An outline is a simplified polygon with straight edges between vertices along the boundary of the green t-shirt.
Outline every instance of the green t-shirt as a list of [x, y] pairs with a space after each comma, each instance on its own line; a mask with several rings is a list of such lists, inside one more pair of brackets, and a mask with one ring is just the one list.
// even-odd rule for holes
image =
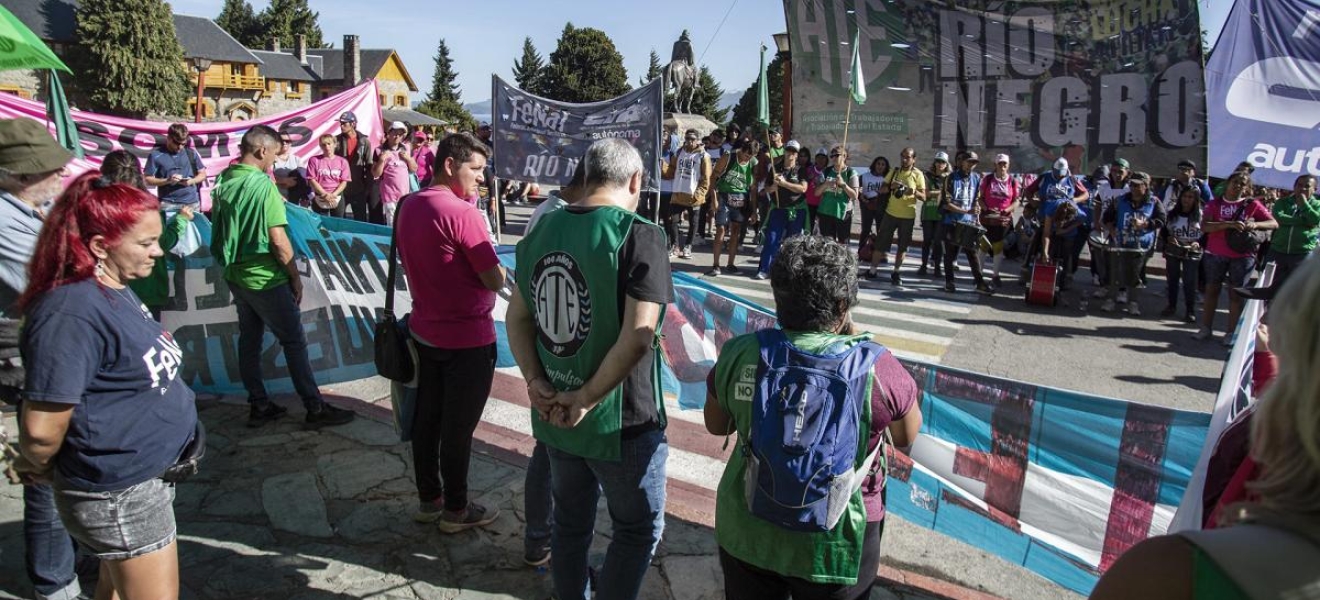
[[174, 248], [187, 230], [190, 221], [176, 215], [167, 220], [163, 211], [161, 215], [163, 225], [162, 234], [157, 242], [165, 254], [157, 259], [150, 275], [144, 278], [129, 280], [128, 285], [148, 308], [163, 308], [169, 300], [169, 283], [167, 261], [171, 260], [170, 250]]
[[224, 266], [224, 277], [227, 282], [249, 290], [263, 290], [272, 288], [287, 282], [289, 277], [283, 266], [275, 259], [269, 240], [269, 228], [288, 225], [284, 201], [273, 181], [264, 173], [253, 167], [238, 163], [222, 172], [213, 191], [213, 229], [212, 252]]
[[[814, 533], [790, 531], [751, 514], [745, 501], [744, 482], [745, 461], [740, 450], [734, 450], [719, 483], [716, 500], [716, 540], [720, 547], [743, 562], [786, 576], [799, 578], [818, 583], [853, 585], [857, 579], [867, 518], [862, 496], [859, 490], [833, 531]], [[714, 393], [721, 407], [732, 416], [739, 439], [745, 439], [749, 432], [760, 348], [756, 334], [746, 334], [729, 340], [722, 348], [714, 372]], [[803, 351], [818, 354], [835, 354], [867, 339], [869, 335], [846, 336], [817, 332], [786, 332], [792, 344]], [[871, 419], [871, 403], [866, 401], [863, 416], [863, 431], [859, 434], [858, 463], [864, 461]], [[868, 381], [865, 398], [871, 397], [872, 376]]]
[[[819, 215], [829, 216], [841, 220], [847, 213], [850, 207], [850, 200], [845, 191], [839, 190], [837, 191], [825, 191], [821, 196], [821, 200], [818, 210]], [[837, 178], [841, 180], [849, 186], [855, 189], [859, 188], [859, 176], [857, 171], [850, 167], [846, 167], [841, 176], [833, 166], [829, 166], [821, 174], [817, 185], [823, 185]]]
[[719, 179], [717, 186], [718, 192], [729, 193], [746, 193], [752, 190], [754, 169], [757, 163], [755, 157], [751, 158], [744, 164], [739, 163], [738, 154], [731, 155], [725, 170]]

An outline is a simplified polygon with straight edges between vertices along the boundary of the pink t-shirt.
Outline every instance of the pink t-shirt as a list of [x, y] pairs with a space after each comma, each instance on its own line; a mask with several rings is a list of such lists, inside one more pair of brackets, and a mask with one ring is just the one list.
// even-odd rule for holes
[[478, 275], [495, 267], [499, 262], [480, 212], [446, 187], [429, 187], [415, 194], [403, 205], [396, 221], [398, 244], [413, 303], [409, 324], [412, 334], [428, 345], [446, 349], [461, 349], [479, 347], [495, 343], [496, 337], [492, 311], [495, 305], [496, 293], [485, 288]]
[[993, 173], [984, 177], [982, 181], [982, 198], [987, 209], [998, 212], [1005, 212], [1012, 203], [1019, 195], [1018, 183], [1011, 175], [1001, 182]]
[[412, 156], [417, 164], [417, 169], [416, 174], [421, 186], [425, 187], [429, 186], [433, 175], [433, 166], [435, 158], [434, 151], [427, 145], [422, 145], [412, 150]]
[[[397, 202], [410, 191], [408, 165], [397, 153], [407, 151], [406, 147], [400, 146], [390, 160], [386, 162], [384, 169], [379, 179], [380, 185], [380, 195], [382, 203], [391, 204]], [[382, 146], [376, 150], [373, 160], [388, 149]]]
[[[1203, 216], [1203, 222], [1248, 221], [1266, 221], [1274, 219], [1268, 209], [1258, 200], [1249, 198], [1238, 202], [1231, 203], [1221, 199], [1212, 200], [1204, 209]], [[1252, 255], [1231, 250], [1226, 240], [1227, 230], [1220, 230], [1208, 234], [1208, 239], [1205, 250], [1212, 255], [1228, 258], [1241, 258]]]
[[351, 181], [352, 175], [346, 158], [335, 155], [328, 157], [318, 155], [310, 158], [307, 164], [307, 177], [318, 184], [327, 192], [333, 192], [343, 182]]

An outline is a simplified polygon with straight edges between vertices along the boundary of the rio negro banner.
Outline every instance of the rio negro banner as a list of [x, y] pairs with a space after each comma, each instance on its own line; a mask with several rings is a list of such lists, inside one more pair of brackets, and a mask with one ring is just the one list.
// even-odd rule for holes
[[585, 104], [564, 103], [536, 96], [508, 84], [497, 76], [493, 76], [493, 166], [496, 178], [563, 185], [570, 181], [578, 162], [592, 142], [608, 138], [621, 138], [632, 144], [640, 152], [646, 172], [643, 188], [657, 188], [660, 137], [663, 118], [661, 82], [659, 78], [650, 83], [611, 100]]
[[1205, 155], [1206, 134], [1200, 25], [1196, 0], [1048, 0], [947, 2], [932, 0], [784, 0], [791, 45], [794, 137], [810, 147], [833, 145], [843, 138], [854, 34], [859, 34], [861, 67], [867, 92], [865, 105], [852, 105], [848, 141], [853, 165], [866, 165], [876, 156], [895, 157], [903, 147], [913, 146], [923, 167], [936, 150], [974, 149], [984, 157], [1003, 152], [1012, 158], [1014, 172], [1038, 172], [1065, 155], [1077, 173], [1122, 156], [1139, 169], [1170, 175], [1179, 159], [1201, 160]]
[[1320, 124], [1320, 3], [1313, 0], [1238, 0], [1232, 9], [1206, 68], [1206, 89], [1211, 123], [1211, 141], [1215, 150], [1210, 159], [1210, 174], [1226, 178], [1243, 159], [1254, 166], [1253, 183], [1292, 190], [1297, 177], [1304, 174], [1320, 175], [1320, 145], [1316, 138], [1316, 129]]
[[[240, 157], [239, 147], [243, 134], [255, 124], [267, 125], [290, 136], [294, 152], [302, 163], [319, 154], [318, 139], [321, 134], [340, 134], [338, 118], [345, 111], [353, 111], [358, 119], [357, 129], [368, 137], [373, 148], [383, 137], [379, 103], [373, 79], [301, 109], [248, 121], [201, 123], [186, 123], [190, 133], [190, 147], [196, 151], [208, 174], [208, 181], [202, 187], [202, 209], [210, 210], [209, 190], [216, 175]], [[134, 120], [74, 110], [72, 114], [85, 155], [85, 159], [76, 159], [70, 165], [70, 175], [78, 175], [90, 169], [99, 169], [103, 157], [111, 151], [123, 149], [137, 156], [143, 164], [153, 150], [164, 145], [170, 123]], [[9, 94], [0, 94], [0, 119], [27, 117], [45, 123], [45, 107], [42, 103], [25, 100]]]

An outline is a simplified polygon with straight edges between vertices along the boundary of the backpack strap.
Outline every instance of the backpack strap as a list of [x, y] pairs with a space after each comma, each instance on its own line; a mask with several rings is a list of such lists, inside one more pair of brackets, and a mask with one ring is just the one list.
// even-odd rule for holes
[[1272, 524], [1258, 523], [1244, 523], [1225, 528], [1207, 531], [1187, 531], [1177, 534], [1201, 550], [1251, 598], [1281, 598], [1306, 597], [1306, 590], [1314, 590], [1320, 583], [1315, 566], [1320, 563], [1320, 541]]

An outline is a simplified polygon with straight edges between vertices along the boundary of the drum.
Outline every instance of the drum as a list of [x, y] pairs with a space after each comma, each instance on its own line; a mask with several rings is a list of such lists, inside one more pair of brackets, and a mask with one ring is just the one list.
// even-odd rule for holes
[[1032, 268], [1030, 281], [1025, 299], [1028, 304], [1042, 306], [1055, 307], [1058, 302], [1058, 284], [1060, 268], [1057, 264], [1048, 262], [1042, 260], [1035, 263]]
[[1141, 268], [1146, 258], [1146, 250], [1141, 248], [1111, 247], [1107, 249], [1108, 276], [1115, 279], [1119, 287], [1134, 288], [1139, 284]]
[[993, 212], [981, 215], [980, 220], [981, 225], [987, 228], [992, 227], [1003, 227], [1007, 228], [1012, 226], [1012, 214], [1008, 213], [1001, 213]]
[[986, 230], [977, 223], [959, 222], [954, 224], [952, 231], [951, 238], [952, 242], [957, 246], [967, 249], [975, 250], [979, 247], [981, 239], [985, 236]]
[[1194, 250], [1191, 246], [1174, 243], [1170, 237], [1170, 241], [1165, 246], [1164, 250], [1166, 258], [1176, 260], [1199, 260], [1202, 256], [1202, 250], [1199, 245]]

